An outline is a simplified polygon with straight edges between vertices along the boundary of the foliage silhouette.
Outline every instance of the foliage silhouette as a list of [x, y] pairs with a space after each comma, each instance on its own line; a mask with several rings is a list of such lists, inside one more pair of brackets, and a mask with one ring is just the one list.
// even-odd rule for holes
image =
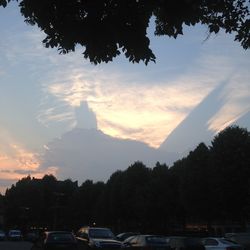
[[[33, 1], [29, 0], [17, 0], [21, 12], [24, 17], [26, 22], [32, 25], [36, 25], [47, 35], [43, 41], [45, 47], [56, 47], [60, 53], [64, 54], [75, 50], [77, 45], [85, 47], [83, 55], [95, 64], [111, 61], [123, 52], [130, 62], [138, 62], [142, 60], [146, 64], [151, 61], [155, 61], [155, 56], [149, 46], [151, 42], [147, 36], [147, 31], [151, 18], [155, 17], [155, 35], [160, 36], [164, 35], [175, 38], [183, 34], [183, 25], [193, 26], [197, 24], [202, 24], [207, 26], [210, 33], [218, 33], [222, 28], [227, 33], [235, 33], [235, 40], [240, 42], [243, 48], [247, 49], [250, 45], [250, 36], [249, 29], [250, 25], [249, 12], [249, 0], [181, 0], [177, 1], [165, 0], [73, 0], [70, 1], [48, 0]], [[0, 6], [6, 7], [9, 2], [14, 0], [0, 0]]]
[[123, 171], [118, 171], [112, 174], [106, 183], [100, 182], [94, 183], [90, 180], [86, 180], [81, 186], [71, 180], [59, 181], [53, 176], [46, 175], [41, 179], [36, 179], [29, 176], [20, 180], [7, 191], [4, 197], [0, 197], [5, 203], [6, 228], [17, 226], [26, 229], [31, 226], [42, 226], [42, 227], [63, 229], [67, 228], [76, 230], [83, 225], [89, 225], [94, 224], [112, 227], [116, 233], [125, 230], [132, 230], [148, 233], [171, 233], [175, 227], [184, 228], [189, 223], [198, 223], [207, 224], [208, 228], [214, 223], [224, 224], [234, 222], [244, 226], [250, 219], [249, 209], [250, 205], [250, 167], [250, 133], [245, 129], [235, 126], [227, 128], [214, 137], [210, 147], [208, 147], [202, 142], [184, 158], [177, 161], [170, 167], [157, 162], [154, 168], [148, 168], [141, 162], [136, 162]]

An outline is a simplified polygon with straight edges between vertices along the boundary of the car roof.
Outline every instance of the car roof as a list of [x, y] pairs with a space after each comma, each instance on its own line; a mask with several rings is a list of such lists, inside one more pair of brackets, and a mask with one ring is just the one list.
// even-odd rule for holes
[[126, 240], [129, 239], [136, 237], [160, 237], [167, 238], [167, 236], [161, 235], [147, 234], [136, 234], [138, 235], [133, 235], [127, 238]]
[[239, 243], [231, 241], [231, 240], [224, 237], [206, 237], [203, 239], [211, 239], [219, 241], [222, 243], [224, 242], [221, 242], [221, 240], [226, 241], [229, 243], [233, 244], [234, 245], [239, 245]]
[[123, 236], [121, 235], [132, 234], [137, 234], [137, 235], [141, 233], [135, 232], [129, 231], [131, 232], [126, 232], [120, 233], [116, 236], [120, 235]]
[[224, 237], [205, 237], [202, 239], [209, 239], [222, 240], [230, 240]]
[[202, 239], [204, 239], [207, 240], [205, 239], [210, 239], [214, 240], [219, 241], [223, 239], [224, 240], [229, 240], [221, 237], [206, 237]]
[[241, 232], [239, 233], [226, 233], [225, 235], [226, 237], [235, 236], [250, 236], [250, 232]]
[[72, 232], [68, 231], [47, 231], [44, 233], [49, 234], [66, 234], [64, 233], [68, 234], [72, 234]]

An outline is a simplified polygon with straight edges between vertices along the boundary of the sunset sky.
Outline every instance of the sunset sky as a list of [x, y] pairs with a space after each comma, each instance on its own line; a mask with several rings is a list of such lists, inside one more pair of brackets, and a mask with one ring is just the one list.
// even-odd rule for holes
[[[122, 56], [108, 64], [93, 65], [83, 58], [82, 51], [80, 47], [76, 52], [65, 55], [58, 55], [56, 49], [45, 49], [41, 42], [45, 35], [38, 28], [27, 25], [23, 22], [23, 18], [19, 13], [16, 3], [11, 3], [6, 9], [0, 8], [0, 30], [1, 34], [0, 47], [0, 118], [0, 192], [4, 190], [17, 180], [28, 174], [37, 177], [42, 177], [46, 172], [66, 178], [71, 178], [70, 174], [60, 174], [60, 165], [45, 164], [46, 152], [50, 150], [50, 143], [61, 138], [67, 133], [78, 127], [87, 129], [91, 128], [101, 130], [104, 134], [121, 139], [130, 139], [145, 143], [151, 147], [158, 148], [171, 132], [216, 88], [221, 84], [225, 84], [220, 97], [223, 101], [215, 114], [207, 122], [207, 129], [214, 134], [232, 123], [250, 111], [250, 52], [241, 48], [238, 42], [234, 41], [233, 36], [227, 35], [222, 32], [207, 39], [207, 28], [200, 26], [193, 28], [185, 28], [184, 35], [176, 40], [165, 37], [153, 38], [153, 27], [149, 27], [148, 34], [152, 38], [151, 47], [155, 53], [157, 61], [146, 66], [142, 63], [138, 64], [131, 64]], [[199, 118], [192, 123], [199, 123]], [[99, 175], [95, 179], [102, 179]], [[203, 137], [196, 140], [202, 141]]]

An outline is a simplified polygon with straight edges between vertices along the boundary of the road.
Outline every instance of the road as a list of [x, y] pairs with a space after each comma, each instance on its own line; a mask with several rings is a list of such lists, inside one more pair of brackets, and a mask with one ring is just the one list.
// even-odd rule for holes
[[17, 242], [3, 241], [1, 242], [0, 240], [0, 250], [30, 250], [32, 245], [32, 243], [27, 242], [23, 241]]

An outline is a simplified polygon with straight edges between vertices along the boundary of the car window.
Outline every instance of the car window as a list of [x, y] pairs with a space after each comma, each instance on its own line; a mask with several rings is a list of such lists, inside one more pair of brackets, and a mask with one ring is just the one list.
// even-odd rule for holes
[[243, 244], [250, 244], [250, 236], [248, 235], [236, 235], [231, 237], [230, 236], [230, 240], [231, 240], [238, 243]]
[[74, 241], [74, 237], [70, 234], [64, 233], [66, 234], [62, 233], [52, 233], [48, 235], [48, 241], [51, 242], [72, 242]]
[[131, 242], [132, 239], [136, 237], [137, 236], [131, 236], [124, 240], [125, 244], [127, 242]]
[[19, 231], [10, 231], [10, 235], [20, 235], [22, 233]]
[[237, 244], [235, 242], [228, 240], [224, 239], [220, 239], [220, 242], [224, 244]]
[[205, 245], [210, 245], [214, 246], [218, 245], [218, 244], [217, 240], [213, 239], [205, 239], [204, 242]]
[[150, 236], [146, 237], [146, 239], [147, 243], [154, 244], [165, 244], [167, 243], [167, 239], [165, 237], [157, 236]]
[[89, 229], [89, 237], [94, 238], [115, 238], [114, 234], [108, 229], [100, 229], [94, 228], [96, 229]]

